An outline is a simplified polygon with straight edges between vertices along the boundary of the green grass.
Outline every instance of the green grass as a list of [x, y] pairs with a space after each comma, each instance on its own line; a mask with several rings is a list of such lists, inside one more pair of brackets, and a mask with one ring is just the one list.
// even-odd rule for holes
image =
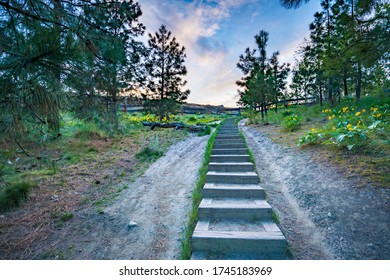
[[155, 161], [162, 156], [163, 156], [164, 153], [163, 152], [159, 150], [155, 150], [149, 147], [144, 147], [140, 152], [136, 154], [136, 158], [141, 161], [144, 162], [153, 162]]
[[27, 181], [22, 181], [20, 182], [15, 182], [7, 184], [4, 188], [0, 190], [0, 211], [6, 211], [14, 207], [18, 207], [22, 205], [23, 202], [27, 199], [30, 192], [33, 187], [36, 186], [34, 183]]
[[271, 217], [273, 221], [277, 224], [280, 224], [280, 219], [278, 214], [273, 210], [272, 211]]
[[198, 218], [198, 207], [202, 199], [202, 189], [205, 183], [207, 170], [208, 170], [208, 165], [210, 161], [210, 157], [211, 155], [214, 142], [220, 126], [218, 126], [214, 132], [210, 137], [207, 143], [206, 149], [203, 162], [201, 167], [199, 171], [199, 178], [197, 182], [194, 190], [192, 194], [192, 208], [189, 217], [189, 221], [185, 231], [184, 236], [181, 242], [181, 259], [186, 260], [190, 259], [192, 250], [191, 243], [191, 237], [195, 228]]

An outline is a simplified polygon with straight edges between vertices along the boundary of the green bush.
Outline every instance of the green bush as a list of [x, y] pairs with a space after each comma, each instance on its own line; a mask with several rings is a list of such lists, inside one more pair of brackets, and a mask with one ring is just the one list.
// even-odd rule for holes
[[192, 116], [188, 118], [188, 121], [194, 122], [197, 121], [197, 117], [196, 116]]
[[286, 129], [290, 131], [294, 131], [298, 129], [301, 125], [301, 119], [295, 114], [291, 115], [289, 115], [284, 118], [282, 122], [282, 126]]
[[282, 110], [282, 115], [285, 117], [293, 115], [293, 111], [291, 110], [284, 110], [283, 112]]
[[209, 135], [211, 133], [211, 129], [209, 125], [205, 125], [203, 131], [199, 132], [198, 135], [199, 136]]
[[4, 189], [0, 191], [0, 211], [4, 211], [8, 210], [13, 207], [17, 207], [21, 205], [27, 198], [29, 193], [31, 190], [31, 188], [35, 186], [35, 184], [30, 182], [23, 181], [21, 182], [17, 182], [8, 184]]

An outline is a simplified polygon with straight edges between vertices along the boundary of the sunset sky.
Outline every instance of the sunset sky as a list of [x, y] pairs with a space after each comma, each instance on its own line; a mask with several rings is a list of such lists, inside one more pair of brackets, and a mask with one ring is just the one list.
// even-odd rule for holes
[[319, 0], [313, 0], [297, 9], [287, 10], [280, 5], [279, 0], [224, 0], [206, 1], [196, 0], [192, 1], [186, 0], [139, 0], [143, 13], [141, 21], [146, 27], [146, 34], [155, 32], [164, 23], [177, 39], [181, 46], [185, 46], [187, 57], [186, 64], [188, 72], [187, 76], [188, 88], [192, 91], [187, 101], [192, 103], [235, 106], [238, 99], [236, 81], [243, 75], [236, 67], [239, 56], [248, 47], [255, 48], [254, 36], [261, 30], [269, 31], [269, 41], [267, 49], [267, 57], [271, 56], [273, 52], [280, 50], [280, 61], [294, 63], [294, 54], [298, 46], [309, 33], [309, 24], [312, 20], [315, 12], [320, 10]]

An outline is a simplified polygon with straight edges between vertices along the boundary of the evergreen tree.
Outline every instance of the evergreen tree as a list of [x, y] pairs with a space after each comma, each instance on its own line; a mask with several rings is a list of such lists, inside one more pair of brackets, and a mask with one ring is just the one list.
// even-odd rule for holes
[[[103, 0], [90, 1], [84, 0], [42, 0], [32, 1], [10, 0], [0, 2], [0, 48], [2, 52], [0, 56], [0, 103], [2, 107], [0, 120], [4, 129], [24, 134], [30, 131], [41, 131], [42, 136], [57, 134], [59, 127], [59, 113], [61, 109], [75, 108], [74, 102], [97, 93], [102, 94], [101, 86], [105, 81], [98, 81], [93, 79], [97, 68], [105, 64], [124, 65], [123, 61], [129, 57], [126, 43], [143, 32], [143, 26], [137, 22], [141, 14], [139, 5], [135, 1]], [[106, 70], [111, 74], [117, 72], [117, 67]], [[118, 55], [106, 51], [112, 47]], [[90, 107], [84, 106], [82, 110], [86, 110]], [[31, 129], [31, 125], [36, 128]], [[121, 82], [125, 79], [120, 78]]]
[[185, 46], [181, 47], [171, 32], [167, 30], [166, 26], [163, 24], [155, 34], [149, 34], [149, 38], [148, 42], [149, 48], [149, 55], [146, 60], [145, 67], [147, 72], [146, 85], [147, 92], [144, 97], [146, 101], [145, 103], [152, 111], [157, 112], [161, 120], [171, 112], [175, 111], [177, 103], [185, 100], [191, 91], [182, 89], [188, 82], [182, 78], [187, 74], [187, 70], [184, 64], [186, 56], [185, 51]]
[[289, 71], [289, 64], [279, 64], [278, 58], [279, 52], [275, 52], [272, 57], [268, 61], [266, 49], [268, 41], [268, 32], [261, 30], [258, 34], [254, 36], [257, 46], [257, 50], [246, 49], [244, 54], [240, 55], [237, 67], [243, 72], [244, 76], [238, 81], [236, 83], [239, 87], [238, 91], [240, 98], [239, 103], [240, 105], [249, 106], [255, 109], [259, 107], [264, 120], [264, 114], [267, 114], [268, 104], [276, 102], [276, 106], [286, 87], [286, 81]]

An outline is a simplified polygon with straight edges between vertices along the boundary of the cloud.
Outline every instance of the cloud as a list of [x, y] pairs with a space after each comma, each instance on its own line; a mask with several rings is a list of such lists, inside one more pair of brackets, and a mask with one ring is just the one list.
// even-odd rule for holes
[[147, 29], [147, 33], [153, 33], [158, 30], [160, 25], [164, 23], [177, 39], [180, 44], [186, 47], [187, 58], [186, 63], [188, 71], [187, 79], [188, 83], [188, 87], [191, 91], [188, 101], [197, 103], [236, 106], [236, 94], [237, 88], [234, 82], [239, 79], [240, 73], [235, 69], [235, 65], [238, 55], [232, 54], [226, 45], [224, 39], [217, 36], [223, 22], [229, 20], [233, 10], [249, 3], [253, 3], [256, 0], [228, 0], [206, 1], [184, 2], [164, 0], [145, 0], [140, 2], [143, 12], [141, 20], [145, 25]]

